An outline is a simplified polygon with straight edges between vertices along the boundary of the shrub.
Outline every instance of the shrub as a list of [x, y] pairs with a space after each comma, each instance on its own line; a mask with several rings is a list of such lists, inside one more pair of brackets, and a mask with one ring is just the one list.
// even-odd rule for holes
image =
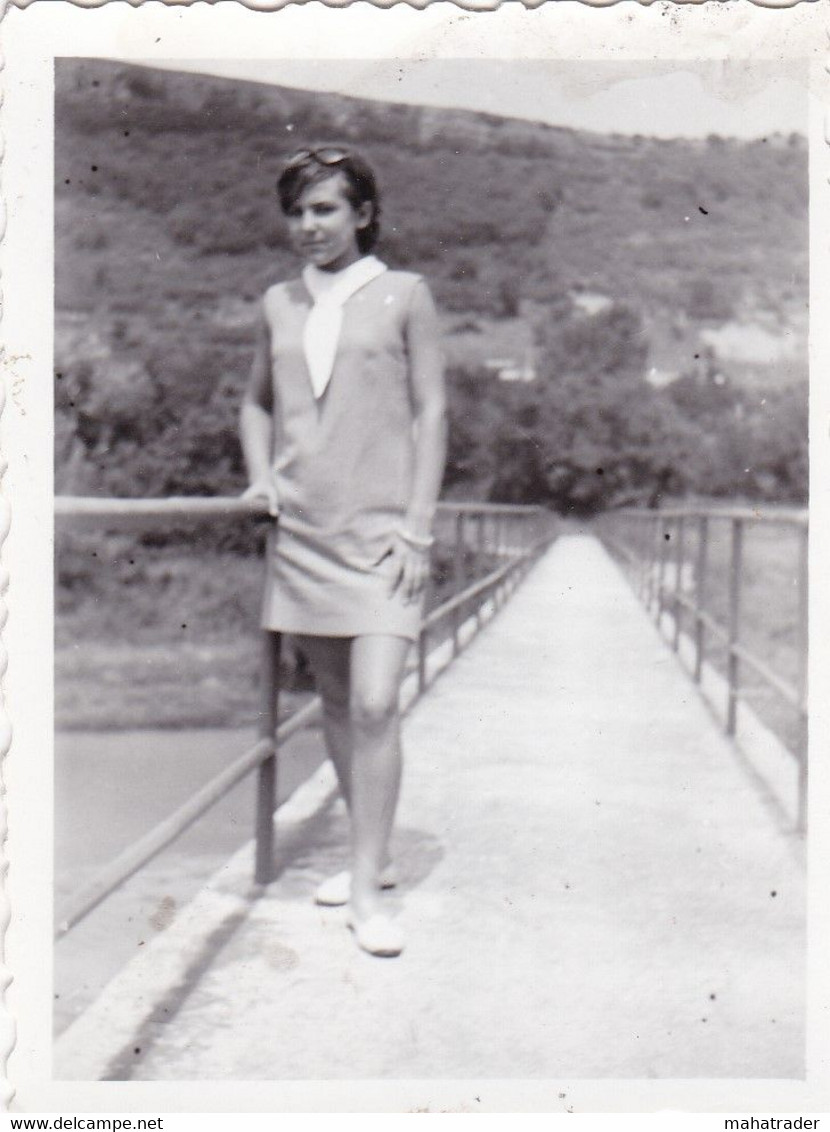
[[683, 304], [687, 314], [693, 319], [723, 322], [729, 321], [734, 312], [733, 300], [727, 289], [715, 279], [709, 276], [693, 278], [686, 286]]

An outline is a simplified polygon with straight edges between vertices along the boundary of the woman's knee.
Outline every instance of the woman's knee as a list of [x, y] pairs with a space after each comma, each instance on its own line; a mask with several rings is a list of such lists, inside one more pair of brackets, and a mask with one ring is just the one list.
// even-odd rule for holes
[[398, 689], [385, 686], [375, 687], [360, 687], [353, 689], [350, 699], [350, 714], [352, 723], [356, 728], [369, 731], [381, 730], [387, 727], [398, 717]]

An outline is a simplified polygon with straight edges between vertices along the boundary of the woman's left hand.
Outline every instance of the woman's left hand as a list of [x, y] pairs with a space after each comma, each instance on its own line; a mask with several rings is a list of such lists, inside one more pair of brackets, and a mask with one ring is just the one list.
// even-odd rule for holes
[[428, 549], [414, 548], [399, 535], [395, 534], [386, 556], [391, 560], [389, 596], [400, 590], [406, 604], [416, 601], [422, 594], [430, 575], [430, 555]]

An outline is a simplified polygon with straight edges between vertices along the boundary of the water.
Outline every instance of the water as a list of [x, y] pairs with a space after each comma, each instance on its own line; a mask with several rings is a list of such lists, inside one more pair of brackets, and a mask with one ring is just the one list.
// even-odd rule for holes
[[[69, 895], [89, 882], [100, 869], [170, 813], [254, 743], [254, 729], [113, 731], [109, 732], [66, 732], [56, 735], [55, 770], [55, 889], [56, 923]], [[68, 933], [56, 944], [54, 979], [55, 1032], [59, 1033], [88, 1005], [131, 957], [169, 924], [177, 909], [192, 899], [215, 870], [252, 837], [254, 825], [255, 775], [249, 775], [177, 840]], [[280, 754], [278, 795], [283, 802], [323, 760], [322, 738], [318, 728], [309, 728], [296, 735]]]

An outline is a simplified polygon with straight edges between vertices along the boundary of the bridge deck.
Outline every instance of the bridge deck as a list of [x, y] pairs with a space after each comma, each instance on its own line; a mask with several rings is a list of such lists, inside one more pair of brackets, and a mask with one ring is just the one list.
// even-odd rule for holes
[[67, 1033], [58, 1048], [56, 1076], [183, 1080], [193, 1079], [457, 1078], [798, 1077], [804, 1074], [804, 879], [798, 843], [776, 826], [753, 780], [596, 539], [570, 535], [557, 540], [505, 608], [408, 716], [405, 727], [406, 771], [395, 850], [404, 883], [389, 899], [407, 931], [408, 947], [398, 960], [376, 960], [357, 951], [340, 910], [320, 910], [310, 902], [315, 883], [343, 861], [348, 827], [328, 770], [309, 784], [280, 825], [284, 874], [262, 894], [250, 890], [248, 851], [230, 863], [190, 913], [163, 934]]

